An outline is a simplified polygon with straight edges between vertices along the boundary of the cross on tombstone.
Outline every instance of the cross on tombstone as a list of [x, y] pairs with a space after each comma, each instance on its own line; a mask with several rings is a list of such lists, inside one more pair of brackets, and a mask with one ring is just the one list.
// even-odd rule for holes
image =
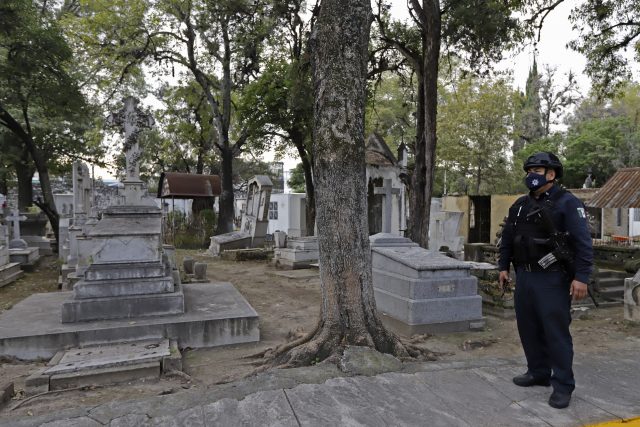
[[144, 129], [153, 127], [155, 122], [152, 116], [146, 113], [138, 107], [139, 100], [131, 96], [127, 96], [123, 101], [124, 106], [120, 111], [113, 113], [107, 118], [106, 123], [108, 126], [115, 127], [125, 136], [125, 141], [123, 149], [126, 160], [126, 181], [139, 181], [139, 160], [141, 155], [141, 151], [138, 142], [139, 133]]
[[379, 195], [383, 195], [383, 210], [382, 233], [391, 233], [392, 204], [392, 195], [400, 195], [400, 189], [392, 187], [392, 179], [385, 179], [382, 187], [378, 187], [374, 188], [374, 194]]
[[5, 218], [8, 222], [13, 223], [13, 240], [20, 239], [20, 229], [19, 225], [20, 221], [23, 221], [27, 219], [27, 217], [23, 215], [19, 215], [19, 211], [16, 209], [12, 210], [10, 215]]

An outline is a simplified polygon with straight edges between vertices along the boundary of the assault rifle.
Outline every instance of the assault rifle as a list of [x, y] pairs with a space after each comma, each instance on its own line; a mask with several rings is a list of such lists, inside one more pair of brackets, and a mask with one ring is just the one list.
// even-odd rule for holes
[[[546, 242], [553, 250], [540, 259], [537, 263], [544, 269], [546, 269], [555, 263], [559, 263], [567, 273], [572, 275], [574, 271], [574, 254], [569, 242], [570, 236], [570, 232], [559, 232], [556, 228], [551, 219], [548, 210], [552, 205], [550, 200], [547, 200], [543, 203], [536, 203], [537, 207], [527, 214], [527, 218], [534, 215], [538, 215], [545, 230], [550, 236]], [[596, 307], [600, 306], [595, 299], [588, 284], [587, 285], [587, 291], [588, 295]]]

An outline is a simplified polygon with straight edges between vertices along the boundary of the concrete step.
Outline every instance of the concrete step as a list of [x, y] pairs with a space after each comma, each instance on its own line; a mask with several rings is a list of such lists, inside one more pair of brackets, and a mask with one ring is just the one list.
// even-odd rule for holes
[[616, 298], [623, 299], [624, 297], [624, 286], [613, 286], [611, 287], [605, 288], [601, 288], [598, 293], [603, 298], [611, 299], [612, 298]]
[[629, 273], [624, 272], [624, 271], [605, 269], [599, 269], [597, 274], [597, 278], [599, 279], [616, 278], [622, 279], [626, 278], [630, 276]]
[[606, 289], [611, 287], [615, 287], [624, 286], [624, 279], [614, 278], [605, 278], [603, 279], [599, 279], [597, 282], [597, 289], [600, 290]]

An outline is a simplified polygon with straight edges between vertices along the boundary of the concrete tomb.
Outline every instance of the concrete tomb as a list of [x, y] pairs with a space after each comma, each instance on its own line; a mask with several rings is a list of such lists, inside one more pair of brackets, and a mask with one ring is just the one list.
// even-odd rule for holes
[[7, 227], [0, 223], [0, 287], [7, 285], [22, 277], [23, 273], [20, 268], [20, 264], [15, 262], [10, 262], [9, 241]]
[[257, 175], [248, 182], [248, 190], [246, 202], [246, 211], [243, 213], [240, 230], [211, 237], [211, 243], [209, 249], [212, 255], [218, 256], [226, 250], [254, 248], [258, 248], [263, 246], [267, 232], [268, 224], [269, 203], [271, 192], [273, 185], [269, 177], [262, 175]]
[[30, 246], [25, 240], [21, 238], [21, 226], [27, 218], [25, 215], [19, 215], [18, 210], [13, 210], [11, 214], [5, 218], [5, 219], [13, 224], [13, 233], [12, 238], [8, 243], [10, 262], [19, 264], [21, 269], [31, 269], [36, 265], [40, 258], [40, 253], [39, 248]]
[[[223, 283], [190, 287], [177, 282], [170, 257], [163, 253], [162, 224], [162, 212], [144, 190], [138, 174], [139, 149], [136, 137], [142, 129], [153, 124], [153, 120], [137, 107], [138, 101], [131, 97], [124, 99], [124, 109], [111, 116], [109, 122], [124, 133], [127, 174], [120, 203], [105, 209], [100, 220], [76, 236], [77, 264], [75, 273], [78, 279], [71, 292], [33, 295], [0, 316], [0, 354], [22, 358], [49, 357], [64, 346], [82, 346], [145, 339], [166, 338], [177, 339], [180, 346], [201, 347], [256, 341], [259, 337], [257, 314], [232, 285]], [[81, 215], [83, 203], [77, 202], [76, 213]]]
[[310, 268], [312, 264], [317, 263], [319, 259], [319, 249], [317, 237], [312, 236], [308, 237], [294, 238], [288, 237], [286, 240], [286, 248], [275, 248], [273, 262], [277, 268], [284, 269], [303, 269]]
[[624, 292], [624, 316], [625, 320], [636, 322], [640, 322], [640, 270], [637, 271], [634, 277], [625, 279]]
[[451, 252], [458, 254], [464, 249], [464, 237], [460, 233], [460, 228], [464, 214], [463, 212], [447, 211], [442, 211], [441, 206], [441, 199], [434, 199], [431, 204], [429, 242], [429, 249], [437, 251], [444, 246], [448, 247]]
[[482, 328], [484, 324], [482, 316], [482, 299], [477, 293], [477, 278], [470, 274], [470, 266], [465, 263], [448, 257], [436, 251], [430, 251], [420, 247], [408, 239], [391, 234], [380, 233], [370, 237], [372, 260], [374, 292], [378, 310], [390, 327], [400, 333], [407, 335], [435, 332], [451, 332]]
[[39, 248], [38, 249], [40, 255], [49, 255], [53, 253], [53, 250], [51, 245], [52, 240], [46, 237], [48, 220], [45, 214], [41, 212], [37, 213], [23, 213], [20, 215], [27, 218], [20, 221], [20, 234], [22, 239], [26, 241], [29, 247]]

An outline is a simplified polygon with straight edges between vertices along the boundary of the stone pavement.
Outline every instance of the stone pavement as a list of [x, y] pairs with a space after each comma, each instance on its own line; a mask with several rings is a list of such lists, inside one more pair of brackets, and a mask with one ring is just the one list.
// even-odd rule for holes
[[578, 384], [570, 408], [563, 410], [551, 409], [546, 403], [552, 388], [541, 387], [519, 388], [511, 382], [512, 376], [522, 373], [522, 359], [478, 359], [462, 362], [404, 364], [398, 372], [389, 372], [371, 376], [345, 376], [333, 365], [320, 365], [309, 368], [272, 371], [237, 382], [212, 387], [206, 390], [191, 390], [172, 395], [154, 397], [136, 401], [106, 403], [96, 407], [73, 409], [38, 417], [16, 419], [0, 418], [0, 426], [45, 426], [49, 427], [94, 426], [328, 426], [577, 426], [640, 417], [640, 372], [636, 350], [627, 350], [601, 354], [578, 355], [574, 366]]

